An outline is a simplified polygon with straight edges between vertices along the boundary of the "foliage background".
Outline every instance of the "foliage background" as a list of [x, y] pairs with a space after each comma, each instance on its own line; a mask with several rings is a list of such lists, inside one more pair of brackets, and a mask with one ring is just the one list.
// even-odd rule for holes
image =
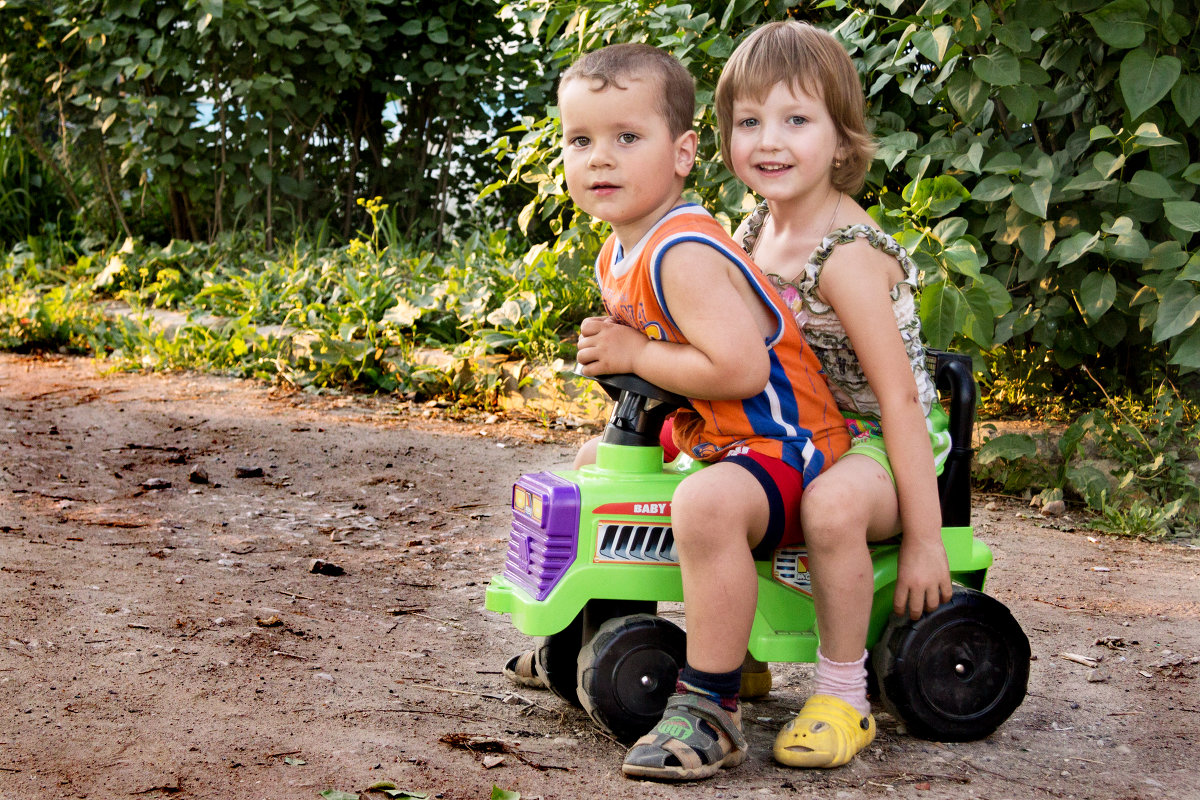
[[[880, 149], [862, 198], [880, 225], [904, 242], [922, 269], [921, 315], [928, 342], [974, 355], [989, 412], [1073, 415], [1076, 427], [1053, 469], [1028, 441], [998, 438], [979, 455], [989, 479], [1010, 487], [1024, 482], [1078, 494], [1104, 509], [1115, 491], [1168, 511], [1181, 496], [1193, 510], [1200, 500], [1183, 464], [1200, 450], [1194, 405], [1183, 398], [1200, 367], [1200, 201], [1200, 38], [1196, 0], [829, 0], [792, 4], [771, 0], [693, 3], [463, 0], [254, 0], [0, 0], [0, 242], [8, 251], [0, 270], [0, 344], [18, 348], [61, 347], [90, 351], [126, 366], [218, 368], [311, 386], [348, 385], [488, 402], [494, 399], [503, 360], [557, 366], [572, 357], [575, 326], [597, 306], [589, 268], [604, 228], [572, 210], [560, 173], [553, 92], [557, 74], [581, 52], [615, 41], [643, 40], [678, 55], [697, 79], [701, 149], [690, 192], [732, 226], [755, 202], [719, 162], [711, 103], [718, 71], [746, 30], [788, 16], [826, 27], [845, 44], [861, 73]], [[1079, 465], [1092, 442], [1124, 447], [1128, 462], [1097, 475]], [[169, 334], [153, 329], [143, 309], [180, 308], [189, 320]], [[115, 318], [97, 303], [127, 302], [136, 313]]]

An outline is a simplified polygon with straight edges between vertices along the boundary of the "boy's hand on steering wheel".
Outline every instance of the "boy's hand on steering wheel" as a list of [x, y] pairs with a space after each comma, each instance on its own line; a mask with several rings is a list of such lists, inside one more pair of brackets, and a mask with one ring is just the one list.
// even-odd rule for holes
[[589, 317], [582, 321], [577, 346], [577, 360], [582, 374], [589, 376], [608, 374], [636, 372], [634, 365], [638, 355], [650, 340], [645, 334], [619, 322], [611, 317]]

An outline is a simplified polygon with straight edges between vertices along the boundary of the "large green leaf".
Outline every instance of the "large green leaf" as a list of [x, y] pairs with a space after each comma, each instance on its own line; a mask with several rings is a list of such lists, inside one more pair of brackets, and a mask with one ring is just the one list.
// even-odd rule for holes
[[1154, 341], [1158, 343], [1192, 328], [1200, 319], [1200, 295], [1190, 281], [1175, 281], [1164, 291], [1158, 310], [1158, 318], [1153, 331]]
[[944, 281], [924, 287], [921, 294], [921, 303], [920, 314], [922, 322], [922, 331], [928, 344], [935, 349], [947, 349], [965, 317], [965, 312], [960, 291], [957, 287]]
[[962, 70], [956, 70], [947, 83], [946, 89], [947, 95], [953, 107], [963, 121], [969, 123], [977, 118], [982, 111], [988, 99], [988, 87], [976, 74]]
[[981, 285], [977, 283], [964, 292], [967, 314], [962, 326], [964, 333], [974, 342], [985, 349], [992, 347], [995, 328], [996, 313], [994, 313], [989, 292]]
[[982, 80], [994, 86], [1010, 86], [1018, 84], [1020, 80], [1020, 64], [1016, 55], [1009, 49], [1001, 46], [993, 50], [972, 57], [972, 69]]
[[985, 465], [998, 459], [1010, 461], [1022, 458], [1031, 458], [1037, 455], [1037, 445], [1033, 437], [1027, 434], [1015, 434], [1009, 433], [995, 436], [985, 441], [980, 447], [975, 459], [978, 464]]
[[1135, 193], [1143, 197], [1161, 199], [1178, 198], [1179, 194], [1166, 179], [1156, 172], [1145, 170], [1139, 170], [1129, 183], [1129, 188]]
[[1037, 94], [1027, 86], [1001, 87], [999, 94], [1007, 109], [1022, 123], [1032, 123], [1036, 118], [1039, 104]]
[[964, 201], [970, 198], [970, 194], [957, 179], [949, 175], [940, 175], [935, 178], [918, 181], [915, 185], [909, 184], [904, 193], [912, 207], [933, 218], [939, 218], [958, 208]]
[[1078, 231], [1071, 236], [1055, 245], [1051, 258], [1062, 266], [1072, 263], [1093, 249], [1102, 235], [1098, 232], [1092, 234], [1085, 231]]
[[1004, 175], [990, 175], [977, 183], [971, 191], [971, 199], [983, 202], [993, 202], [1004, 198], [1011, 194], [1013, 185], [1011, 179]]
[[1092, 272], [1085, 276], [1079, 288], [1079, 300], [1084, 314], [1092, 322], [1096, 322], [1111, 308], [1116, 297], [1117, 287], [1116, 279], [1109, 272]]
[[1172, 356], [1168, 363], [1191, 369], [1200, 369], [1200, 327], [1189, 332], [1180, 342], [1174, 345]]
[[1019, 231], [1017, 239], [1026, 256], [1035, 264], [1039, 264], [1045, 260], [1055, 236], [1055, 229], [1052, 223], [1034, 222], [1024, 225]]
[[1135, 120], [1165, 97], [1179, 77], [1182, 67], [1180, 60], [1172, 56], [1153, 53], [1148, 48], [1139, 48], [1130, 52], [1121, 62], [1118, 82], [1130, 117]]
[[1163, 203], [1166, 217], [1170, 223], [1188, 232], [1195, 232], [1200, 231], [1200, 203], [1193, 201], [1176, 201]]
[[1014, 184], [1012, 194], [1013, 200], [1021, 209], [1042, 219], [1047, 219], [1048, 205], [1052, 188], [1052, 182], [1046, 178], [1036, 178], [1031, 184], [1021, 183]]
[[1127, 49], [1139, 46], [1145, 39], [1147, 28], [1148, 4], [1143, 0], [1114, 0], [1096, 11], [1084, 15], [1102, 41], [1115, 48]]
[[1188, 127], [1194, 124], [1200, 116], [1200, 74], [1192, 73], [1182, 75], [1172, 88], [1171, 93], [1172, 105]]

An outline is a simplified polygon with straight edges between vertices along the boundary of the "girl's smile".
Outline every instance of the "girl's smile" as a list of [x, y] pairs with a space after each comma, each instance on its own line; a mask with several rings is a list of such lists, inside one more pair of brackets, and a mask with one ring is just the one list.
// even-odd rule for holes
[[822, 199], [829, 196], [833, 161], [838, 155], [841, 146], [838, 131], [822, 99], [809, 94], [802, 89], [781, 82], [774, 85], [764, 98], [742, 97], [733, 102], [733, 128], [730, 138], [730, 160], [738, 177], [759, 195], [772, 202], [789, 203], [809, 198]]

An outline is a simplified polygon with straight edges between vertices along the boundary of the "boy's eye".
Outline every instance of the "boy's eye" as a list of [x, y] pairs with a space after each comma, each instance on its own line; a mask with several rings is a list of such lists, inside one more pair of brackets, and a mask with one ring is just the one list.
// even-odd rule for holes
[[749, 128], [756, 127], [758, 124], [758, 120], [754, 118], [746, 118], [739, 121], [738, 124], [740, 127]]
[[800, 126], [804, 125], [807, 121], [806, 117], [799, 115], [794, 115], [788, 118], [789, 124]]
[[578, 148], [585, 147], [590, 143], [589, 137], [577, 136], [569, 139], [568, 143], [570, 146]]
[[622, 144], [633, 144], [639, 137], [635, 134], [626, 132], [619, 135], [617, 140]]

